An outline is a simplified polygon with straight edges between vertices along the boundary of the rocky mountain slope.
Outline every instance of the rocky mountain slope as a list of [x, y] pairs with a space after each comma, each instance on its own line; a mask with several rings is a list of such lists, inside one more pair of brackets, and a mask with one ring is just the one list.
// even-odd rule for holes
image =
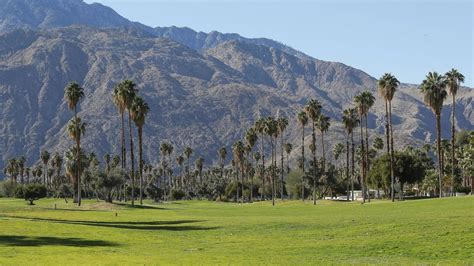
[[[123, 78], [133, 79], [151, 108], [144, 130], [144, 151], [146, 161], [158, 162], [159, 142], [168, 141], [175, 145], [175, 151], [179, 153], [186, 144], [196, 149], [195, 158], [202, 155], [209, 164], [217, 159], [217, 149], [224, 145], [228, 146], [243, 136], [246, 129], [260, 116], [284, 115], [290, 118], [290, 125], [285, 139], [295, 145], [293, 157], [298, 156], [301, 130], [296, 124], [295, 115], [310, 98], [318, 98], [323, 104], [325, 113], [332, 117], [332, 125], [328, 140], [328, 151], [334, 142], [345, 140], [340, 121], [341, 111], [351, 105], [353, 96], [365, 89], [375, 92], [375, 79], [364, 72], [339, 63], [321, 61], [295, 52], [290, 48], [283, 48], [238, 38], [194, 45], [192, 40], [183, 46], [184, 41], [156, 37], [157, 35], [178, 38], [180, 29], [159, 31], [154, 33], [144, 26], [133, 27], [127, 24], [121, 28], [105, 28], [101, 26], [116, 26], [113, 19], [87, 26], [56, 27], [65, 24], [49, 24], [38, 18], [39, 23], [23, 23], [21, 29], [1, 28], [4, 33], [0, 34], [0, 168], [6, 159], [26, 153], [30, 164], [36, 161], [41, 149], [63, 152], [72, 145], [65, 132], [65, 126], [72, 115], [63, 99], [64, 88], [70, 80], [79, 82], [86, 89], [86, 97], [80, 104], [80, 114], [87, 123], [87, 132], [83, 140], [84, 148], [101, 156], [106, 152], [119, 153], [120, 123], [118, 113], [111, 100], [112, 87]], [[404, 84], [397, 93], [393, 104], [396, 142], [399, 147], [405, 143], [420, 144], [434, 139], [434, 115], [423, 103], [416, 86]], [[459, 93], [457, 103], [457, 123], [459, 128], [474, 130], [473, 90], [464, 88]], [[368, 123], [372, 133], [383, 134], [384, 102], [378, 98]], [[59, 7], [59, 3], [73, 3], [85, 5], [81, 0], [10, 0], [6, 3], [47, 3]], [[450, 106], [446, 105], [443, 112], [444, 137], [449, 137], [449, 122]], [[0, 25], [14, 25], [3, 20]], [[105, 8], [112, 15], [117, 13]], [[54, 14], [54, 10], [46, 9], [49, 13]]]

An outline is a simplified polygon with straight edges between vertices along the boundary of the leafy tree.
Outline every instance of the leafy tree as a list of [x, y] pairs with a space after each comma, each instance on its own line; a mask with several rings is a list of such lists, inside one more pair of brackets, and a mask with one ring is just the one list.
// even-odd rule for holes
[[34, 205], [33, 201], [43, 198], [47, 196], [47, 189], [44, 185], [40, 184], [29, 184], [25, 186], [23, 193], [25, 201], [29, 201], [29, 205]]
[[126, 174], [124, 170], [120, 168], [112, 168], [109, 172], [99, 171], [97, 174], [97, 187], [100, 193], [106, 202], [112, 203], [113, 199], [112, 194], [113, 189], [119, 187], [124, 184]]

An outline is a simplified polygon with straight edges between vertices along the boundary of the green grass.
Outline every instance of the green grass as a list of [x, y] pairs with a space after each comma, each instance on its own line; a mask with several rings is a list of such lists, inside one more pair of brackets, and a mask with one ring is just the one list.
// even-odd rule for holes
[[[15, 199], [0, 199], [0, 265], [51, 264], [148, 264], [299, 264], [474, 264], [474, 197], [467, 197], [397, 202], [375, 202], [368, 204], [320, 201], [318, 206], [297, 201], [278, 202], [274, 208], [269, 202], [259, 202], [251, 204], [239, 204], [199, 201], [158, 204], [147, 203], [145, 207], [139, 208], [86, 201], [81, 208], [74, 207], [73, 203], [65, 204], [63, 200], [39, 200], [35, 206], [27, 206], [24, 201]], [[54, 211], [54, 203], [58, 209]]]

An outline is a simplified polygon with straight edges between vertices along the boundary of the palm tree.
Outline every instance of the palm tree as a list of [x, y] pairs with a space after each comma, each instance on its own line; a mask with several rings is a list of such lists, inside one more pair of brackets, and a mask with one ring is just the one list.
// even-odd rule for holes
[[424, 101], [432, 110], [436, 117], [437, 139], [438, 170], [439, 196], [441, 199], [442, 195], [442, 177], [443, 167], [441, 161], [441, 126], [440, 122], [443, 103], [447, 96], [446, 86], [447, 82], [444, 76], [440, 75], [436, 72], [429, 72], [426, 77], [422, 82], [420, 86], [420, 91], [424, 97]]
[[56, 187], [56, 189], [59, 184], [59, 181], [61, 172], [61, 168], [63, 163], [63, 159], [60, 155], [60, 154], [56, 152], [53, 156], [52, 159], [52, 165], [55, 169], [56, 174], [55, 176], [56, 182], [54, 182]]
[[305, 149], [304, 151], [305, 143], [305, 136], [304, 129], [308, 122], [308, 117], [305, 111], [300, 111], [297, 116], [299, 124], [301, 125], [302, 131], [302, 146], [301, 144], [302, 150], [302, 159], [301, 166], [303, 174], [302, 181], [302, 199], [304, 202], [305, 196], [304, 198], [305, 179], [304, 181], [305, 171]]
[[[333, 147], [333, 151], [334, 161], [336, 162], [336, 166], [341, 156], [345, 151], [345, 147], [343, 143], [335, 143]], [[348, 168], [347, 164], [345, 168], [344, 166], [344, 171], [342, 175], [346, 176], [345, 177], [346, 182], [347, 181], [349, 180], [348, 172]], [[337, 169], [343, 168], [342, 167], [339, 162], [339, 166], [337, 166]], [[349, 181], [347, 184], [347, 191], [349, 191]], [[346, 156], [347, 162], [348, 160], [348, 156]], [[347, 200], [349, 200], [349, 196], [348, 194]], [[342, 172], [343, 171], [338, 170], [338, 172]]]
[[396, 77], [389, 73], [385, 73], [382, 77], [378, 82], [378, 87], [380, 95], [384, 98], [385, 103], [386, 117], [387, 122], [386, 126], [387, 148], [387, 152], [390, 156], [390, 165], [391, 187], [391, 199], [394, 203], [395, 196], [394, 187], [395, 183], [394, 172], [394, 158], [393, 137], [392, 114], [392, 110], [391, 103], [397, 88], [400, 83]]
[[272, 204], [274, 207], [275, 201], [275, 178], [276, 158], [275, 147], [276, 139], [278, 135], [278, 125], [276, 120], [272, 117], [268, 117], [265, 121], [265, 134], [269, 136], [270, 137], [271, 153], [271, 172], [272, 194]]
[[227, 151], [226, 147], [221, 147], [218, 152], [220, 161], [221, 173], [221, 179], [223, 179], [224, 175], [224, 168], [225, 162], [227, 155]]
[[[361, 150], [362, 154], [361, 163], [361, 170], [363, 197], [364, 203], [368, 195], [370, 200], [370, 196], [367, 184], [367, 180], [368, 158], [368, 117], [369, 109], [374, 105], [375, 99], [371, 92], [365, 91], [357, 95], [356, 95], [354, 99], [356, 104], [360, 119], [361, 123], [360, 122], [361, 134]], [[364, 144], [364, 136], [362, 128], [363, 128], [363, 123], [365, 117], [365, 147]]]
[[140, 205], [144, 204], [143, 203], [143, 150], [142, 146], [143, 132], [143, 127], [145, 123], [145, 118], [149, 111], [149, 107], [147, 103], [139, 96], [135, 96], [132, 102], [131, 106], [131, 110], [132, 118], [138, 130], [139, 150], [139, 159], [140, 191]]
[[349, 137], [351, 144], [351, 151], [350, 149], [351, 157], [351, 185], [352, 197], [352, 201], [354, 201], [354, 186], [355, 166], [355, 162], [354, 158], [355, 152], [355, 147], [354, 140], [353, 136], [354, 130], [358, 125], [360, 121], [357, 116], [357, 112], [355, 108], [351, 108], [343, 110], [343, 123], [347, 133], [346, 150], [346, 170], [348, 173], [349, 163]]
[[181, 155], [180, 155], [176, 157], [176, 162], [178, 166], [179, 166], [181, 170], [180, 177], [181, 180], [180, 181], [181, 184], [180, 185], [181, 188], [184, 188], [183, 170], [184, 157]]
[[452, 97], [452, 137], [451, 142], [452, 148], [451, 153], [452, 151], [452, 160], [451, 175], [452, 179], [451, 186], [451, 195], [454, 191], [454, 185], [455, 167], [456, 163], [455, 156], [455, 134], [456, 130], [455, 125], [455, 100], [457, 92], [462, 82], [464, 82], [465, 77], [459, 72], [455, 69], [451, 69], [450, 71], [445, 74], [447, 83], [447, 88]]
[[40, 154], [40, 157], [43, 164], [43, 166], [45, 170], [43, 174], [43, 184], [46, 185], [47, 185], [48, 181], [47, 180], [47, 175], [46, 175], [48, 171], [48, 164], [50, 157], [50, 153], [46, 150], [42, 150]]
[[293, 145], [290, 143], [286, 143], [284, 146], [285, 152], [287, 156], [287, 165], [286, 169], [287, 171], [285, 172], [289, 173], [290, 172], [289, 161], [289, 156], [293, 148]]
[[265, 128], [265, 124], [266, 122], [264, 118], [259, 118], [255, 123], [254, 128], [257, 133], [260, 133], [260, 139], [261, 141], [260, 146], [260, 150], [262, 165], [262, 184], [261, 193], [262, 199], [265, 199], [265, 170], [266, 172], [265, 165], [265, 153], [264, 144]]
[[324, 137], [324, 133], [327, 132], [330, 126], [330, 117], [320, 114], [317, 121], [317, 127], [321, 134], [321, 142], [323, 157], [323, 166], [322, 168], [324, 173], [325, 169], [326, 157], [325, 152]]
[[[77, 117], [72, 119], [67, 126], [67, 130], [68, 134], [71, 139], [76, 140], [76, 143], [80, 143], [81, 138], [85, 133], [85, 131], [86, 123], [82, 122], [80, 117]], [[75, 167], [75, 175], [74, 179], [76, 182], [77, 187], [73, 188], [76, 190], [77, 188], [77, 197], [76, 202], [80, 205], [81, 190], [80, 179], [82, 171], [83, 168], [77, 167]], [[74, 157], [77, 160], [76, 165], [81, 165], [84, 163], [80, 161], [85, 158], [77, 158], [83, 156], [79, 156], [79, 153], [77, 149], [77, 144], [74, 150], [74, 151], [78, 152]]]
[[[234, 160], [238, 166], [237, 168], [240, 175], [241, 183], [241, 197], [242, 204], [244, 201], [244, 194], [243, 173], [244, 169], [243, 168], [244, 160], [243, 156], [244, 152], [244, 144], [240, 141], [238, 141], [233, 144], [232, 149]], [[237, 186], [237, 202], [239, 198], [239, 186]], [[238, 180], [237, 183], [238, 185]]]
[[110, 162], [111, 164], [111, 158], [110, 154], [107, 153], [103, 156], [104, 160], [104, 161], [106, 165], [106, 169], [107, 173], [109, 173], [111, 168]]
[[129, 128], [130, 148], [130, 152], [131, 170], [130, 172], [132, 188], [132, 206], [134, 206], [135, 194], [135, 181], [134, 148], [133, 138], [132, 121], [132, 103], [137, 94], [138, 90], [136, 89], [136, 85], [130, 80], [124, 80], [119, 85], [124, 91], [124, 100], [123, 98], [125, 108], [128, 110], [128, 122]]
[[320, 102], [314, 99], [311, 99], [307, 104], [305, 107], [305, 113], [306, 111], [308, 117], [312, 120], [312, 141], [311, 145], [312, 145], [313, 164], [313, 204], [316, 205], [316, 163], [317, 165], [316, 156], [316, 136], [315, 127], [318, 119], [321, 113], [322, 106], [321, 106]]
[[[80, 146], [80, 139], [81, 133], [84, 134], [84, 130], [80, 130], [79, 127], [82, 125], [86, 125], [81, 123], [79, 118], [77, 116], [77, 106], [79, 102], [84, 96], [84, 89], [74, 82], [71, 82], [65, 89], [65, 93], [64, 95], [67, 102], [70, 110], [74, 110], [74, 117], [73, 122], [77, 128], [75, 130], [71, 131], [68, 130], [68, 132], [76, 132], [75, 136], [76, 146], [76, 150], [78, 153], [76, 157], [77, 161], [77, 165], [81, 165], [79, 153], [81, 149]], [[77, 177], [77, 203], [79, 207], [81, 204], [81, 197], [80, 178], [81, 172], [80, 174], [80, 169], [78, 166], [76, 175]]]
[[200, 157], [195, 161], [195, 166], [198, 172], [200, 180], [201, 185], [202, 183], [202, 172], [203, 168], [204, 158]]
[[[258, 137], [257, 133], [253, 127], [246, 131], [245, 137], [246, 147], [248, 147], [248, 154], [246, 155], [250, 155], [253, 148], [255, 146], [258, 139]], [[252, 202], [253, 200], [253, 175], [251, 175], [250, 190], [250, 196], [249, 201]], [[249, 156], [249, 161], [251, 161], [251, 156]]]
[[13, 159], [15, 158], [9, 160], [5, 168], [4, 169], [4, 174], [8, 174], [12, 183], [17, 183], [18, 167], [17, 159]]
[[25, 156], [21, 156], [17, 159], [17, 163], [19, 168], [20, 179], [20, 183], [24, 184], [24, 174], [26, 161], [26, 157]]
[[189, 175], [189, 168], [190, 170], [189, 161], [191, 156], [193, 152], [193, 149], [191, 147], [187, 146], [184, 150], [184, 152], [183, 152], [185, 156], [187, 165], [186, 170], [186, 175]]
[[283, 184], [284, 178], [284, 135], [283, 135], [285, 130], [288, 125], [288, 119], [284, 117], [280, 117], [277, 119], [278, 133], [280, 135], [281, 161], [281, 172], [280, 170], [281, 175], [280, 186], [281, 200], [283, 200], [284, 196], [284, 182]]
[[125, 137], [125, 131], [124, 114], [127, 107], [126, 102], [127, 95], [127, 91], [125, 87], [124, 88], [123, 83], [119, 83], [119, 84], [115, 86], [113, 93], [113, 101], [119, 111], [119, 112], [121, 116], [121, 165], [122, 169], [126, 169], [126, 158]]

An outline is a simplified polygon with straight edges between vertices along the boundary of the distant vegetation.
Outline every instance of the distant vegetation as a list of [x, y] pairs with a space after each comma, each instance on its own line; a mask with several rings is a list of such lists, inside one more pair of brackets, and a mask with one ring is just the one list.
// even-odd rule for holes
[[[1, 184], [1, 195], [23, 197], [32, 204], [34, 200], [44, 196], [63, 198], [73, 197], [75, 203], [81, 205], [81, 197], [101, 199], [110, 202], [117, 200], [143, 203], [144, 198], [160, 201], [186, 199], [203, 199], [242, 202], [252, 202], [256, 200], [271, 200], [275, 205], [275, 198], [297, 198], [311, 201], [316, 204], [317, 200], [328, 196], [345, 200], [355, 200], [355, 190], [361, 189], [363, 203], [375, 198], [388, 197], [394, 202], [397, 194], [401, 200], [405, 196], [450, 196], [457, 192], [472, 193], [474, 172], [474, 132], [455, 131], [455, 100], [457, 91], [464, 79], [463, 75], [454, 69], [444, 75], [431, 71], [419, 87], [425, 102], [432, 110], [436, 118], [437, 139], [435, 144], [421, 147], [395, 147], [392, 120], [392, 100], [400, 83], [392, 74], [384, 74], [378, 81], [379, 94], [385, 102], [386, 112], [385, 136], [374, 136], [369, 143], [368, 117], [376, 96], [367, 90], [354, 97], [354, 106], [343, 111], [342, 120], [347, 135], [345, 143], [336, 143], [333, 148], [333, 158], [327, 158], [326, 135], [332, 134], [330, 117], [325, 114], [324, 108], [317, 99], [310, 99], [296, 117], [289, 118], [278, 115], [258, 118], [253, 126], [247, 130], [242, 139], [233, 143], [231, 151], [224, 147], [216, 151], [220, 159], [218, 165], [207, 165], [203, 158], [199, 157], [192, 163], [191, 158], [195, 152], [192, 147], [187, 147], [182, 151], [176, 151], [171, 143], [163, 142], [160, 147], [160, 165], [152, 165], [144, 161], [142, 144], [143, 132], [150, 107], [140, 96], [138, 88], [132, 80], [125, 80], [117, 84], [111, 97], [121, 117], [121, 129], [118, 140], [121, 144], [121, 154], [105, 154], [101, 161], [94, 153], [89, 153], [81, 147], [81, 138], [87, 131], [87, 123], [78, 116], [77, 108], [84, 96], [84, 89], [78, 83], [70, 83], [65, 89], [65, 100], [73, 115], [66, 129], [73, 145], [63, 154], [44, 151], [40, 152], [40, 163], [32, 166], [25, 165], [25, 156], [9, 159], [3, 172], [10, 178]], [[303, 132], [301, 136], [301, 155], [292, 169], [289, 163], [289, 155], [296, 143], [288, 143], [285, 138], [289, 123], [288, 119], [296, 119]], [[452, 136], [450, 141], [441, 139], [441, 111], [448, 94], [452, 96]], [[305, 140], [306, 127], [311, 133], [309, 146]], [[228, 156], [232, 156], [231, 165], [224, 165]], [[26, 197], [24, 193], [33, 191], [36, 196]], [[129, 135], [129, 143], [125, 143], [125, 134]], [[321, 150], [321, 157], [317, 157], [317, 149]], [[305, 152], [307, 147], [310, 152], [309, 157]]]

